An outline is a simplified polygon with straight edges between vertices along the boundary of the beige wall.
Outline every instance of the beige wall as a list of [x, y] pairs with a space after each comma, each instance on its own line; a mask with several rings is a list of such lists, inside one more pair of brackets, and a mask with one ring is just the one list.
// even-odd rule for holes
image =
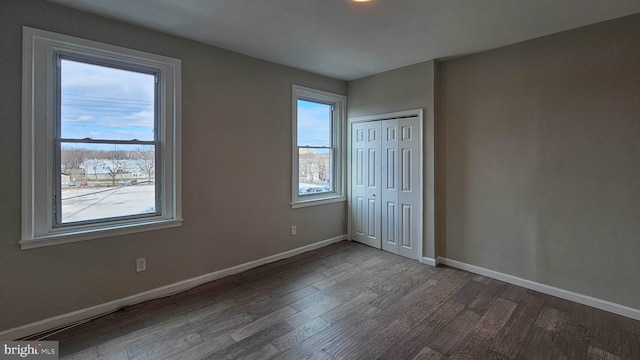
[[348, 114], [349, 118], [415, 109], [423, 109], [423, 146], [424, 152], [423, 181], [424, 187], [423, 252], [423, 256], [435, 259], [435, 224], [434, 169], [433, 165], [435, 156], [434, 145], [435, 140], [434, 125], [434, 80], [436, 61], [427, 61], [348, 82]]
[[486, 52], [443, 62], [438, 75], [438, 123], [444, 125], [446, 168], [446, 251], [441, 256], [603, 299], [638, 309], [640, 305], [639, 281], [640, 277], [640, 67], [640, 15], [635, 15]]
[[[344, 231], [345, 203], [292, 210], [289, 205], [291, 190], [291, 83], [346, 95], [346, 83], [160, 33], [87, 14], [41, 1], [3, 0], [0, 4], [0, 142], [0, 282], [0, 331], [120, 298], [341, 235]], [[178, 228], [23, 251], [19, 249], [21, 199], [20, 195], [21, 143], [21, 45], [23, 25], [104, 42], [182, 59], [183, 91], [183, 226]], [[135, 274], [135, 258], [147, 257], [148, 271]], [[290, 236], [290, 225], [297, 225], [298, 236]]]

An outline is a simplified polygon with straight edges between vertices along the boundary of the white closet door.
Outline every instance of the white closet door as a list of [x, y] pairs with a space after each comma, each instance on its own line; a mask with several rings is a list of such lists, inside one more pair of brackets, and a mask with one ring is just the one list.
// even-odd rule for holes
[[421, 139], [419, 118], [414, 117], [397, 120], [398, 148], [397, 146], [398, 158], [397, 167], [398, 179], [397, 205], [398, 217], [397, 227], [398, 235], [398, 254], [413, 259], [420, 259], [420, 243], [422, 239], [421, 210], [422, 198], [420, 156], [420, 143]]
[[380, 166], [380, 122], [369, 122], [365, 123], [353, 123], [352, 128], [352, 203], [351, 211], [353, 227], [352, 236], [353, 240], [358, 241], [377, 248], [381, 247], [380, 233], [381, 229], [380, 224], [381, 217], [380, 210], [380, 177], [381, 173]]
[[382, 126], [381, 133], [381, 158], [382, 162], [381, 170], [383, 171], [381, 179], [381, 201], [382, 249], [398, 254], [398, 207], [398, 120], [385, 120], [381, 122]]

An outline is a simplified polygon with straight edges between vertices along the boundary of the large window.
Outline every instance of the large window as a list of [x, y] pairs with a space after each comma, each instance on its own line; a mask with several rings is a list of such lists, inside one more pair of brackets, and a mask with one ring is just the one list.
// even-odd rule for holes
[[24, 27], [23, 116], [23, 224], [22, 248], [27, 248], [156, 229], [180, 225], [179, 117], [180, 95], [180, 64], [178, 60]]
[[294, 134], [292, 207], [298, 207], [345, 200], [344, 195], [343, 162], [343, 131], [345, 112], [345, 96], [338, 95], [293, 85], [293, 124]]

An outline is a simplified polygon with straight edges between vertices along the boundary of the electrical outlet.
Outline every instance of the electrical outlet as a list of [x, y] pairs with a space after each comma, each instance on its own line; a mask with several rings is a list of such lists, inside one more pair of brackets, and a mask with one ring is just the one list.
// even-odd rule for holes
[[146, 270], [146, 258], [138, 258], [140, 259], [136, 259], [136, 272], [141, 272]]
[[291, 227], [291, 235], [294, 236], [297, 234], [297, 225], [296, 227], [295, 225]]

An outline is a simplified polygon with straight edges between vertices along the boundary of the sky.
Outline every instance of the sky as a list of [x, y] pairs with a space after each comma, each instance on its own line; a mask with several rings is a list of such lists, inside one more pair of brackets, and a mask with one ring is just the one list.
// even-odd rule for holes
[[331, 146], [331, 139], [330, 135], [331, 129], [331, 105], [323, 104], [301, 100], [298, 100], [298, 146]]
[[[155, 79], [154, 75], [61, 59], [61, 98], [62, 102], [61, 113], [61, 134], [63, 139], [82, 139], [86, 138], [112, 140], [153, 140], [154, 118]], [[298, 100], [298, 146], [331, 146], [331, 105]]]
[[81, 139], [85, 138], [117, 140], [154, 140], [154, 114], [155, 76], [141, 73], [95, 65], [63, 59], [61, 63], [61, 120], [62, 138]]

